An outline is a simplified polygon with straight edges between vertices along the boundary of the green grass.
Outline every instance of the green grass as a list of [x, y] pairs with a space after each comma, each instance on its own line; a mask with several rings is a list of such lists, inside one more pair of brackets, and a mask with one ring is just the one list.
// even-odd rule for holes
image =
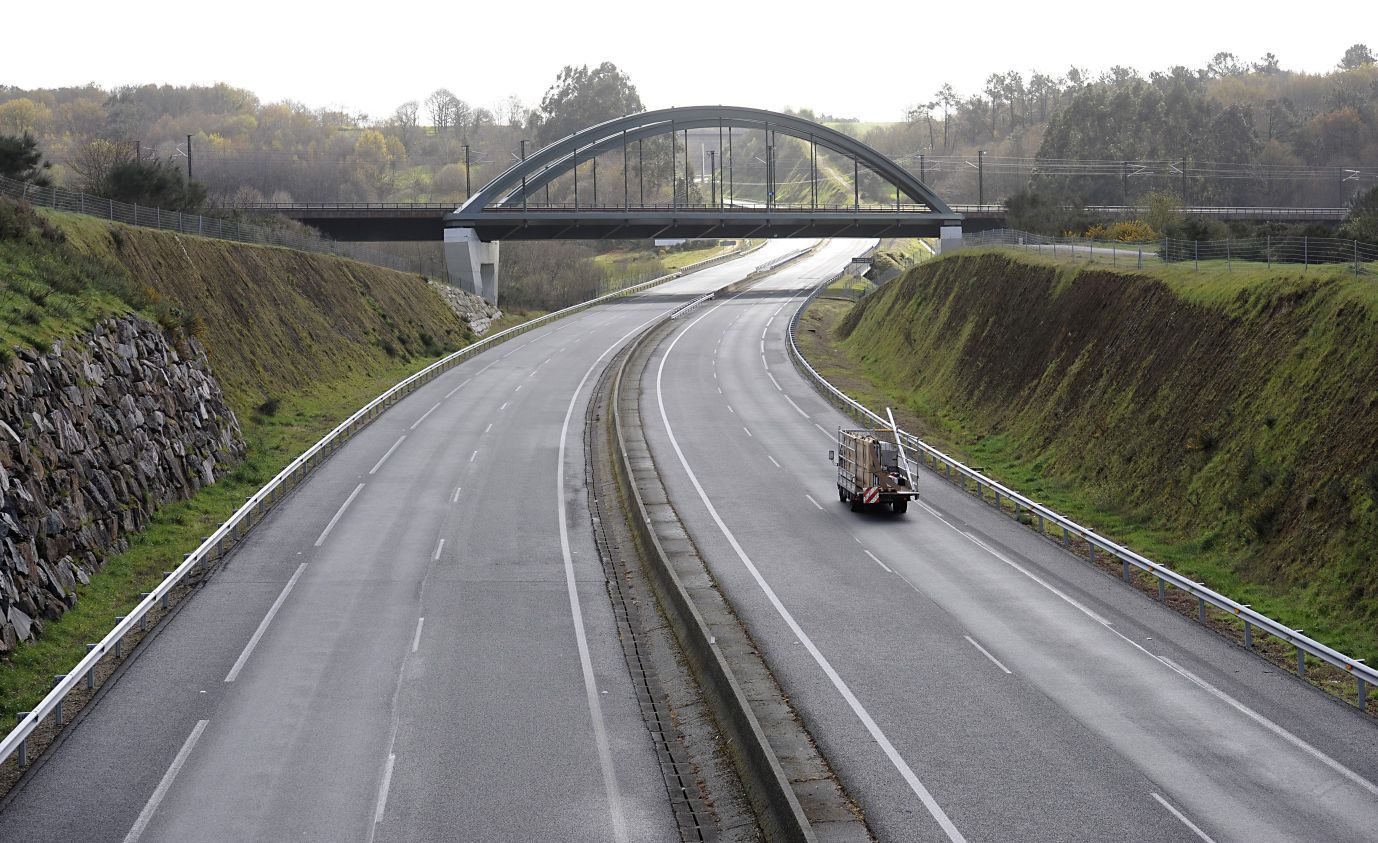
[[78, 604], [56, 621], [46, 621], [42, 636], [11, 653], [0, 672], [0, 723], [13, 724], [15, 712], [31, 709], [52, 687], [52, 676], [65, 672], [85, 655], [85, 643], [100, 641], [113, 626], [115, 617], [126, 613], [162, 579], [162, 572], [172, 569], [222, 523], [252, 494], [297, 456], [355, 410], [399, 380], [431, 361], [417, 360], [407, 364], [396, 364], [371, 375], [343, 379], [312, 391], [283, 398], [274, 416], [240, 415], [248, 452], [247, 460], [221, 480], [190, 499], [163, 507], [153, 516], [147, 528], [132, 537], [129, 551], [109, 558], [88, 586], [77, 586]]
[[[871, 406], [893, 406], [933, 443], [1057, 510], [1353, 656], [1378, 656], [1378, 460], [1372, 446], [1378, 431], [1378, 285], [1341, 270], [1219, 271], [1196, 273], [1189, 266], [1152, 267], [1140, 273], [984, 249], [928, 262], [855, 306], [822, 301], [806, 315], [804, 339], [824, 373]], [[838, 323], [846, 327], [841, 343], [830, 332]]]

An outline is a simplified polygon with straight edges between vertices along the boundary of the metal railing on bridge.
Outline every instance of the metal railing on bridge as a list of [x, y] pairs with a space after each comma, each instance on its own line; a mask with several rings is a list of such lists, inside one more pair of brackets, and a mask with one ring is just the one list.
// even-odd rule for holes
[[0, 177], [0, 195], [39, 207], [88, 215], [131, 225], [238, 242], [276, 246], [338, 256], [404, 272], [421, 272], [419, 263], [408, 258], [353, 243], [341, 242], [297, 231], [252, 224], [219, 217], [191, 214], [115, 201], [85, 193], [52, 186], [44, 187], [6, 177]]

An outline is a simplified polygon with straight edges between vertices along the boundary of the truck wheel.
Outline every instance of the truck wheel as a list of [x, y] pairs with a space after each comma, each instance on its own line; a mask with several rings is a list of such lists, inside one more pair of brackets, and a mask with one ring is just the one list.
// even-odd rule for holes
[[858, 495], [850, 498], [850, 505], [851, 511], [856, 512], [860, 511], [862, 507], [860, 496]]
[[838, 488], [839, 500], [842, 502], [848, 502], [848, 496], [846, 492], [843, 488], [839, 486]]
[[892, 503], [892, 512], [897, 515], [907, 513], [908, 500], [897, 500]]

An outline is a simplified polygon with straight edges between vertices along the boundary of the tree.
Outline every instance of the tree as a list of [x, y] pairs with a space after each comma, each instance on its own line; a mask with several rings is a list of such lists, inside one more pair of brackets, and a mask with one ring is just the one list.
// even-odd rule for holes
[[129, 161], [115, 167], [108, 176], [108, 190], [103, 195], [112, 200], [185, 212], [198, 212], [206, 201], [206, 188], [198, 182], [187, 182], [181, 169], [171, 162], [154, 159], [141, 161]]
[[1341, 230], [1342, 236], [1371, 243], [1378, 243], [1378, 186], [1356, 196], [1351, 203], [1349, 212]]
[[1338, 66], [1342, 70], [1352, 70], [1366, 65], [1373, 64], [1378, 61], [1371, 50], [1365, 44], [1357, 43], [1348, 48]]
[[51, 167], [51, 163], [45, 160], [38, 148], [38, 141], [30, 134], [26, 132], [20, 136], [0, 135], [0, 176], [16, 179], [40, 186], [49, 186], [52, 182], [47, 172]]
[[526, 123], [530, 113], [516, 94], [511, 94], [502, 101], [499, 111], [505, 125], [519, 128]]
[[1217, 52], [1207, 66], [1205, 71], [1208, 78], [1223, 78], [1243, 75], [1248, 72], [1248, 68], [1231, 52]]
[[1180, 198], [1173, 193], [1166, 191], [1154, 191], [1145, 195], [1142, 200], [1147, 209], [1145, 221], [1157, 232], [1165, 232], [1176, 227], [1183, 220], [1183, 210]]
[[105, 138], [96, 138], [78, 146], [69, 166], [82, 178], [82, 187], [85, 191], [102, 196], [109, 196], [111, 191], [110, 174], [118, 167], [133, 160], [130, 144], [113, 142]]
[[990, 137], [994, 138], [996, 134], [996, 121], [999, 110], [998, 106], [1005, 91], [1005, 77], [1001, 74], [990, 74], [986, 80], [985, 91], [990, 100]]
[[1255, 62], [1252, 66], [1253, 72], [1268, 75], [1277, 74], [1282, 72], [1280, 67], [1279, 58], [1274, 54], [1268, 51], [1259, 62]]
[[433, 92], [425, 101], [426, 108], [430, 116], [432, 125], [438, 133], [442, 133], [455, 125], [457, 97], [447, 89], [441, 88]]
[[950, 83], [944, 83], [936, 94], [937, 102], [941, 104], [943, 109], [943, 121], [944, 151], [949, 150], [948, 124], [951, 110], [957, 107], [960, 102], [960, 98]]
[[399, 105], [393, 115], [392, 121], [397, 128], [404, 148], [411, 149], [418, 124], [419, 102], [412, 100]]
[[542, 146], [593, 125], [615, 118], [644, 111], [644, 107], [635, 86], [627, 75], [610, 62], [606, 62], [591, 70], [587, 65], [576, 67], [567, 65], [560, 71], [555, 82], [547, 91], [531, 119], [537, 142]]
[[26, 97], [21, 97], [0, 104], [0, 131], [18, 135], [39, 132], [51, 117], [51, 111], [47, 106]]

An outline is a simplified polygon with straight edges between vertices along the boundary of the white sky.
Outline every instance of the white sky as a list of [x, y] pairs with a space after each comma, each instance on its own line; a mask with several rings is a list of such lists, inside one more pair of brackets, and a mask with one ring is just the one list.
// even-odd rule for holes
[[562, 65], [611, 61], [630, 74], [648, 108], [719, 103], [778, 109], [791, 106], [868, 120], [901, 120], [906, 107], [930, 96], [946, 80], [964, 94], [978, 92], [990, 71], [1037, 69], [1061, 76], [1072, 63], [1096, 73], [1118, 63], [1145, 72], [1178, 64], [1197, 68], [1222, 49], [1251, 62], [1271, 50], [1287, 69], [1320, 72], [1332, 68], [1350, 44], [1361, 40], [1378, 50], [1378, 5], [1369, 0], [1334, 0], [1309, 13], [1295, 3], [1161, 0], [1153, 4], [1064, 2], [813, 2], [595, 2], [590, 4], [479, 0], [312, 3], [248, 0], [231, 3], [113, 3], [108, 0], [72, 0], [43, 8], [58, 19], [7, 37], [0, 52], [0, 82], [26, 87], [97, 84], [224, 82], [252, 90], [266, 102], [290, 98], [313, 106], [347, 106], [377, 119], [443, 85], [474, 105], [492, 106], [512, 93], [534, 107]]

